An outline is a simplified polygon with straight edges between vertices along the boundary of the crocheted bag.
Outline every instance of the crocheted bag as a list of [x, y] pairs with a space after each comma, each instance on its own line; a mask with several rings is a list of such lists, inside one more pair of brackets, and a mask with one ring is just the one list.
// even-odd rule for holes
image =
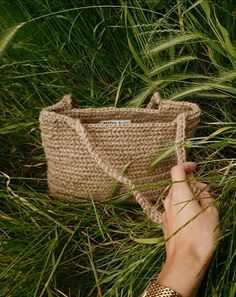
[[[48, 169], [47, 173], [49, 188], [51, 195], [65, 202], [77, 203], [83, 198], [105, 201], [114, 194], [114, 185], [119, 185], [116, 189], [120, 195], [130, 190], [133, 195], [130, 201], [136, 200], [141, 206], [146, 214], [155, 222], [160, 222], [160, 214], [150, 202], [157, 200], [163, 189], [153, 185], [159, 182], [170, 178], [169, 173], [172, 166], [185, 161], [185, 150], [183, 143], [186, 138], [193, 136], [200, 114], [200, 109], [196, 104], [185, 102], [176, 102], [168, 100], [160, 100], [159, 93], [155, 93], [146, 108], [74, 108], [72, 104], [72, 95], [65, 95], [62, 100], [56, 104], [45, 108], [41, 111], [40, 118], [41, 135], [47, 161]], [[172, 146], [174, 152], [166, 157], [154, 168], [150, 168], [150, 160], [156, 158]]]

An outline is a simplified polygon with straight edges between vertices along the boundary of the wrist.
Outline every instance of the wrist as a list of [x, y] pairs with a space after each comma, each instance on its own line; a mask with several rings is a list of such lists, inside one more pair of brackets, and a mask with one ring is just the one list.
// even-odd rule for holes
[[203, 269], [205, 269], [212, 255], [212, 253], [207, 252], [203, 250], [201, 251], [196, 251], [195, 247], [190, 247], [186, 248], [182, 248], [174, 251], [168, 252], [167, 250], [167, 254], [165, 263], [168, 265], [173, 265], [179, 268], [189, 268], [194, 272], [200, 271]]
[[190, 297], [194, 296], [198, 288], [205, 270], [204, 266], [185, 258], [174, 258], [170, 259], [170, 258], [166, 260], [161, 272], [157, 278], [158, 284], [166, 286], [176, 291], [184, 297]]

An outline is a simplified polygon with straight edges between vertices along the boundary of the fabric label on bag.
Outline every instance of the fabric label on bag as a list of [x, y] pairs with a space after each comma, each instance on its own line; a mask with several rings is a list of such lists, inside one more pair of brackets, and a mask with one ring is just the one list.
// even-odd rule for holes
[[131, 123], [131, 120], [104, 120], [99, 122], [101, 123], [99, 124], [104, 124], [119, 125], [125, 125]]

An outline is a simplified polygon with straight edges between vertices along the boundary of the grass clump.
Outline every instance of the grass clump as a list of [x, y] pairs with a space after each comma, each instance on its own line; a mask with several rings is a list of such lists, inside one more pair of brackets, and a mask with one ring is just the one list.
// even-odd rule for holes
[[1, 1], [0, 18], [1, 41], [0, 52], [1, 97], [0, 140], [1, 144], [0, 159], [0, 234], [1, 238], [0, 253], [0, 296], [72, 296], [140, 296], [147, 283], [160, 271], [164, 258], [164, 248], [161, 230], [145, 217], [139, 207], [122, 206], [113, 204], [102, 205], [89, 200], [79, 205], [68, 205], [51, 199], [47, 193], [46, 165], [41, 143], [38, 122], [39, 111], [45, 106], [57, 101], [66, 93], [74, 93], [78, 105], [86, 107], [117, 106], [144, 106], [153, 90], [159, 90], [164, 98], [197, 102], [202, 110], [202, 118], [195, 137], [185, 144], [191, 149], [189, 158], [198, 163], [198, 178], [213, 187], [220, 211], [221, 223], [221, 236], [212, 263], [199, 291], [199, 296], [235, 296], [235, 198], [236, 176], [235, 155], [236, 113], [235, 104], [236, 52], [235, 7], [232, 1], [164, 1], [100, 1], [34, 1]]

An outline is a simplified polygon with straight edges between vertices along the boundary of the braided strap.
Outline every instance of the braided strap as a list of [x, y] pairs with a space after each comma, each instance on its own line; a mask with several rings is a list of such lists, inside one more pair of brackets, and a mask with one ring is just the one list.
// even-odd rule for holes
[[157, 284], [156, 282], [153, 282], [149, 284], [149, 285], [142, 296], [143, 297], [182, 297], [180, 294], [173, 290], [162, 285]]
[[176, 137], [175, 141], [176, 145], [176, 151], [178, 165], [186, 161], [186, 157], [184, 145], [185, 138], [186, 122], [185, 114], [183, 113], [179, 115], [178, 116], [176, 120], [177, 126], [176, 133]]
[[[177, 163], [180, 164], [186, 161], [186, 155], [184, 147], [185, 136], [186, 126], [186, 116], [183, 112], [177, 116], [177, 117], [175, 121], [177, 126], [176, 133], [175, 144], [175, 148], [177, 159]], [[155, 108], [156, 105], [160, 111], [162, 107], [162, 101], [159, 92], [155, 92], [157, 93], [154, 93], [149, 102], [146, 108], [149, 110]]]

